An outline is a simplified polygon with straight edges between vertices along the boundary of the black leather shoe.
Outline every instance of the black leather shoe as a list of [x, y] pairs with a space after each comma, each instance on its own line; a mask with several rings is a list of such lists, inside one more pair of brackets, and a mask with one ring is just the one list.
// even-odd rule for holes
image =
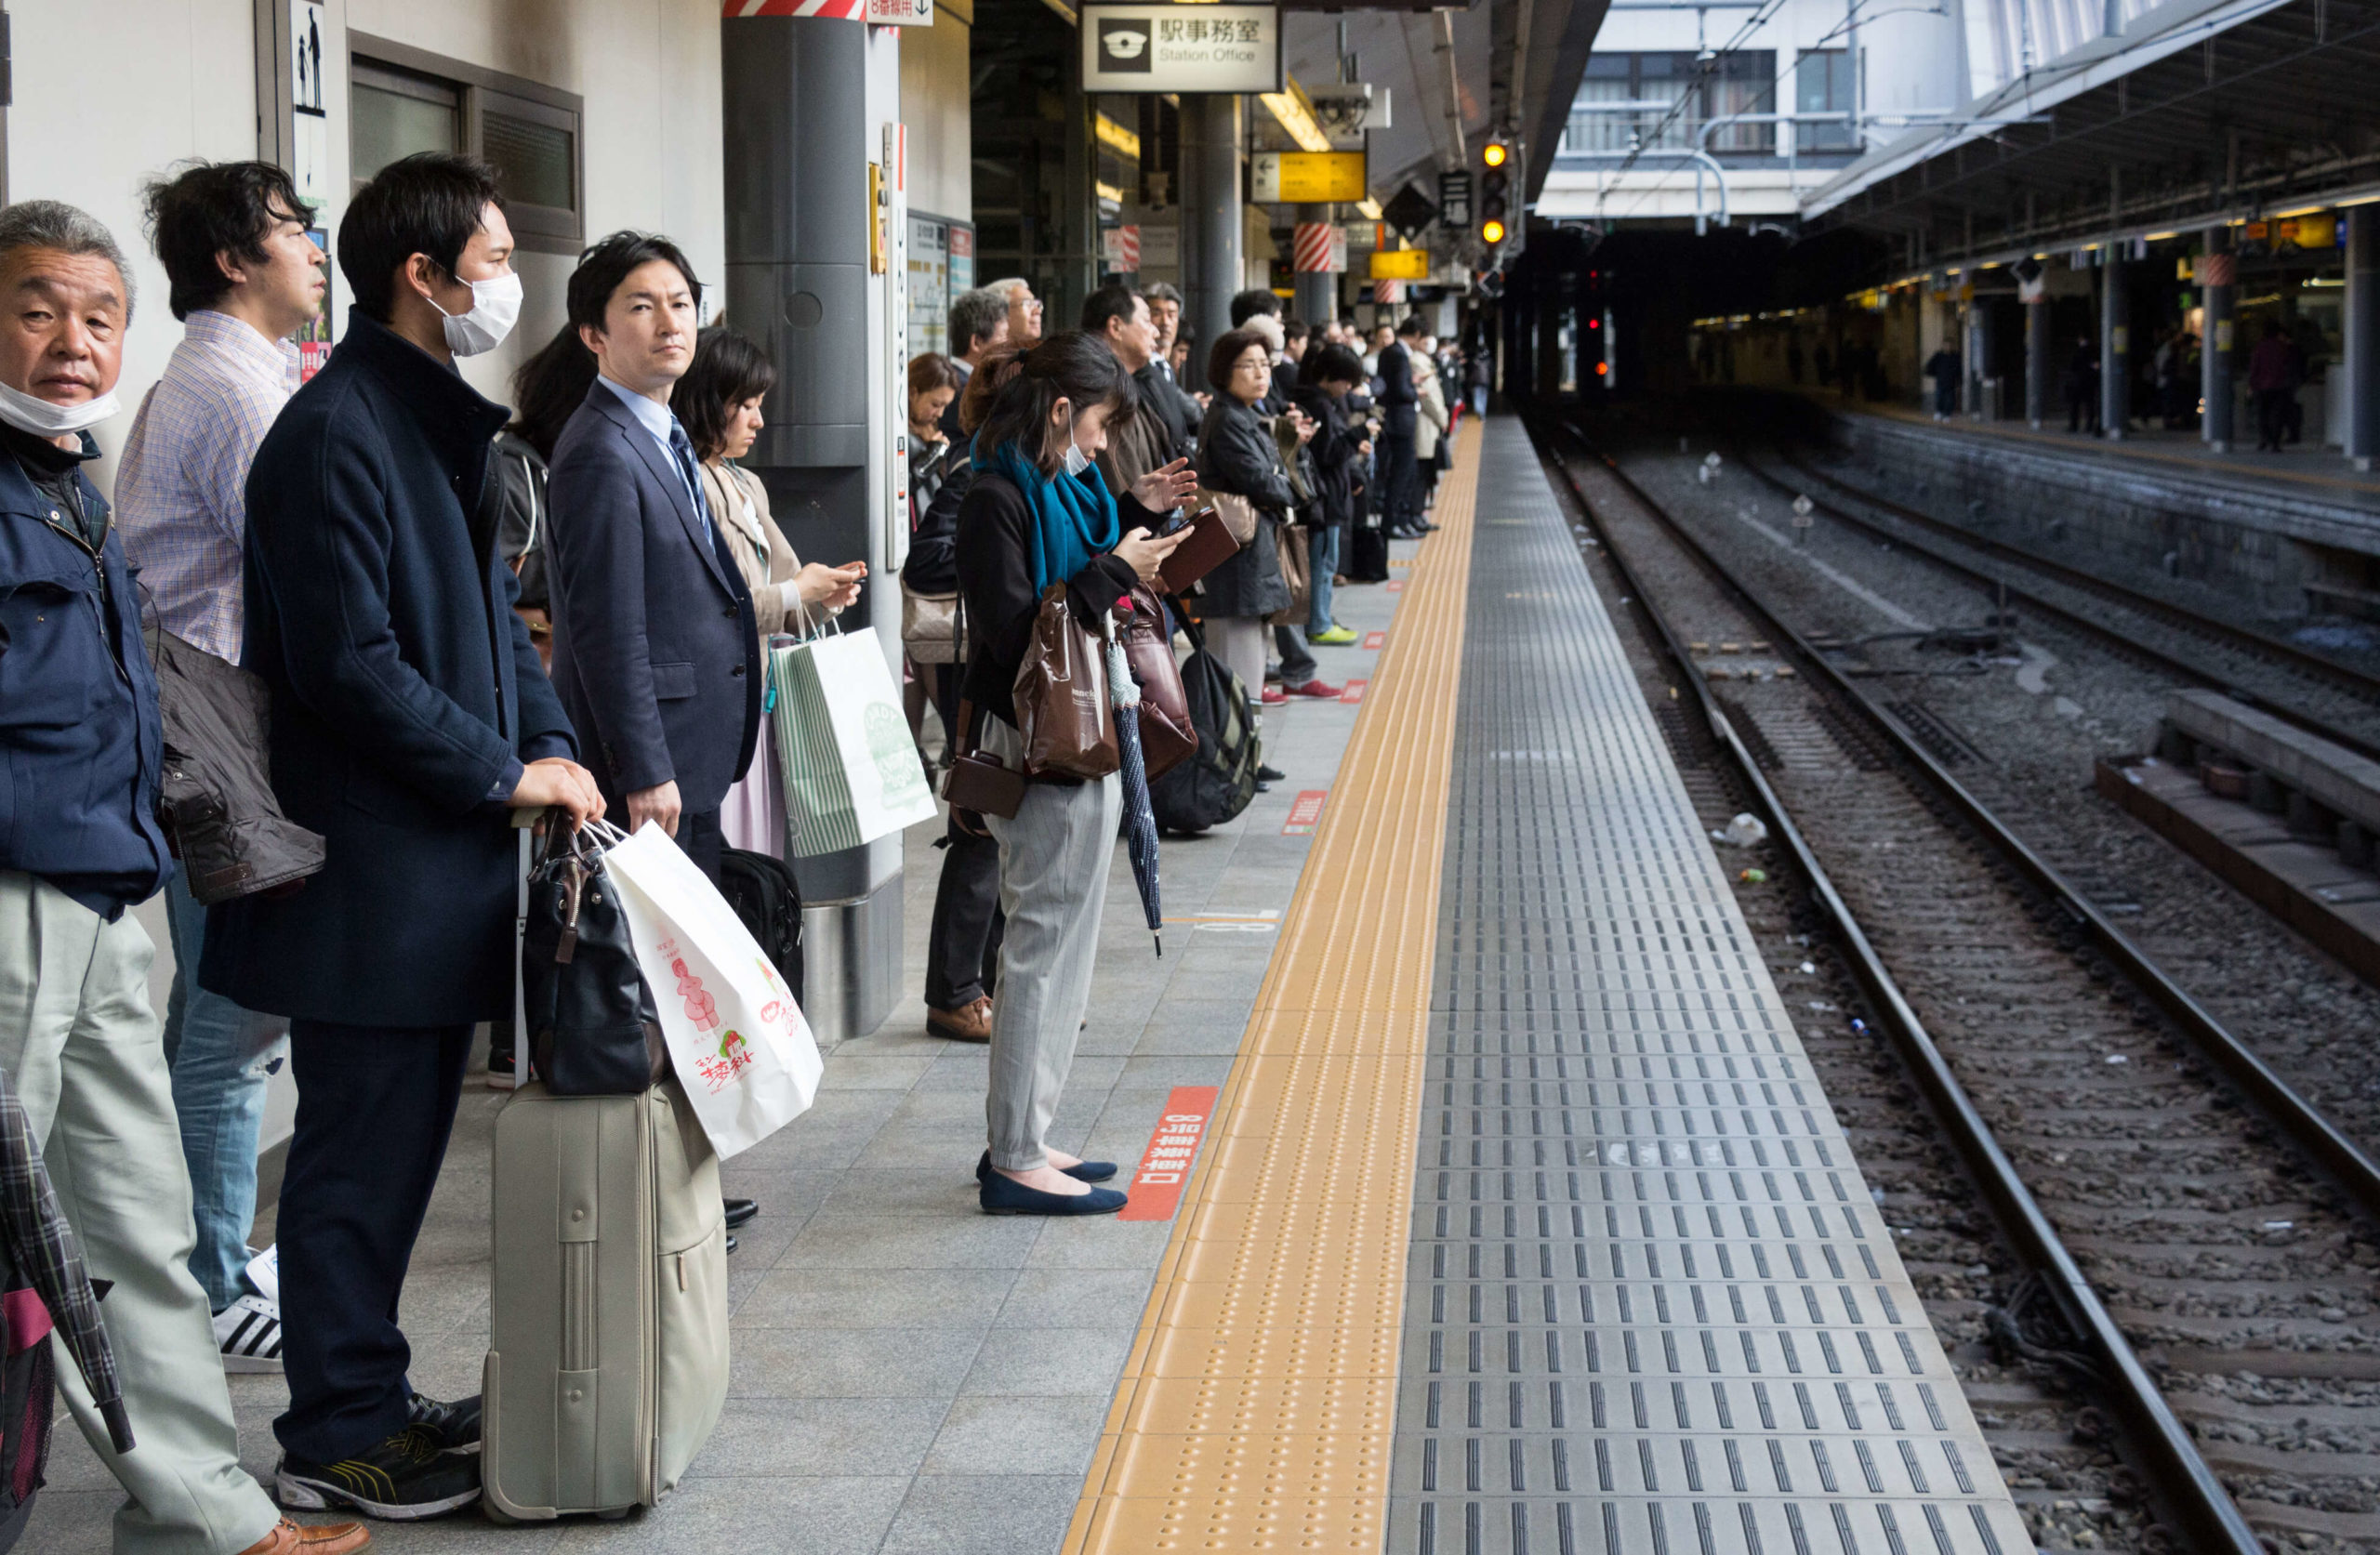
[[[1074, 1166], [1059, 1168], [1064, 1174], [1088, 1183], [1098, 1183], [1106, 1181], [1116, 1177], [1117, 1166], [1112, 1162], [1080, 1161]], [[979, 1160], [975, 1174], [979, 1183], [987, 1180], [993, 1173], [987, 1150]]]
[[1082, 1216], [1117, 1213], [1129, 1202], [1125, 1193], [1095, 1186], [1080, 1196], [1054, 1194], [1027, 1187], [998, 1172], [989, 1172], [979, 1189], [979, 1201], [984, 1213], [996, 1215]]
[[738, 1239], [731, 1233], [725, 1237], [725, 1246], [724, 1250], [727, 1255], [734, 1255], [738, 1249]]
[[1257, 775], [1259, 781], [1264, 783], [1277, 782], [1286, 779], [1286, 773], [1267, 764], [1261, 764]]
[[449, 1403], [439, 1401], [416, 1391], [410, 1394], [410, 1422], [413, 1427], [428, 1433], [445, 1453], [479, 1452], [482, 1439], [482, 1399], [479, 1394]]
[[728, 1231], [738, 1230], [757, 1217], [760, 1208], [756, 1201], [748, 1198], [725, 1197], [723, 1201], [724, 1210], [724, 1225]]

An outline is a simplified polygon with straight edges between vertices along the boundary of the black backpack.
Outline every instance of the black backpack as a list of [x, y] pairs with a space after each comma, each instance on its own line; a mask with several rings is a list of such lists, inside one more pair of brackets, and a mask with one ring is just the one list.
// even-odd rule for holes
[[1254, 796], [1261, 759], [1261, 732], [1249, 690], [1223, 662], [1204, 649], [1202, 634], [1184, 621], [1195, 650], [1180, 666], [1188, 711], [1199, 743], [1194, 755], [1150, 783], [1151, 805], [1158, 825], [1165, 830], [1194, 835], [1230, 821], [1246, 809]]
[[730, 847], [723, 850], [721, 877], [721, 892], [784, 979], [797, 1004], [802, 1001], [804, 990], [801, 894], [793, 869], [787, 862], [769, 854]]

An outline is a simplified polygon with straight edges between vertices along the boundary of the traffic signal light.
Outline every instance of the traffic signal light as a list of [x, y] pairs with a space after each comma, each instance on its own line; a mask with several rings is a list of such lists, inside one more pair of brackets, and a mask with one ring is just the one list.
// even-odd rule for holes
[[1482, 144], [1478, 235], [1491, 249], [1501, 244], [1508, 235], [1508, 225], [1511, 149], [1502, 139], [1492, 138]]

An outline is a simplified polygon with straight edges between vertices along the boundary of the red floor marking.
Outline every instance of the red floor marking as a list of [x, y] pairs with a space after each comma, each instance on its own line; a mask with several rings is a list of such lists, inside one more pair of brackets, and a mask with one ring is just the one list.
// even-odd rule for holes
[[1366, 634], [1360, 645], [1362, 651], [1370, 652], [1378, 652], [1384, 648], [1386, 634], [1384, 630], [1375, 630]]
[[1368, 682], [1367, 679], [1352, 679], [1345, 682], [1339, 700], [1345, 704], [1353, 705], [1359, 704], [1363, 701]]
[[1383, 586], [1386, 592], [1395, 593], [1403, 591], [1405, 585], [1405, 579], [1391, 579]]
[[1327, 790], [1301, 791], [1294, 802], [1281, 835], [1311, 835], [1318, 824], [1328, 794]]
[[1120, 1220], [1164, 1220], [1173, 1217], [1197, 1150], [1219, 1097], [1219, 1087], [1183, 1087], [1172, 1088], [1165, 1110], [1139, 1166], [1127, 1187], [1130, 1202], [1117, 1215]]

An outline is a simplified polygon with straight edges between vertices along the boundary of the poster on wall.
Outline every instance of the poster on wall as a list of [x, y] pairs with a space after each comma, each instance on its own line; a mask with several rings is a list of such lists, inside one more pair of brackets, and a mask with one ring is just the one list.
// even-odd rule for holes
[[324, 10], [318, 0], [293, 0], [289, 7], [290, 89], [293, 138], [291, 172], [299, 196], [321, 211], [330, 199], [329, 139], [324, 88]]
[[973, 288], [977, 284], [975, 263], [975, 231], [972, 224], [954, 222], [949, 225], [948, 248], [949, 285], [952, 296]]
[[948, 223], [913, 213], [910, 217], [907, 264], [910, 345], [915, 352], [946, 352], [946, 312], [950, 297], [947, 246]]

